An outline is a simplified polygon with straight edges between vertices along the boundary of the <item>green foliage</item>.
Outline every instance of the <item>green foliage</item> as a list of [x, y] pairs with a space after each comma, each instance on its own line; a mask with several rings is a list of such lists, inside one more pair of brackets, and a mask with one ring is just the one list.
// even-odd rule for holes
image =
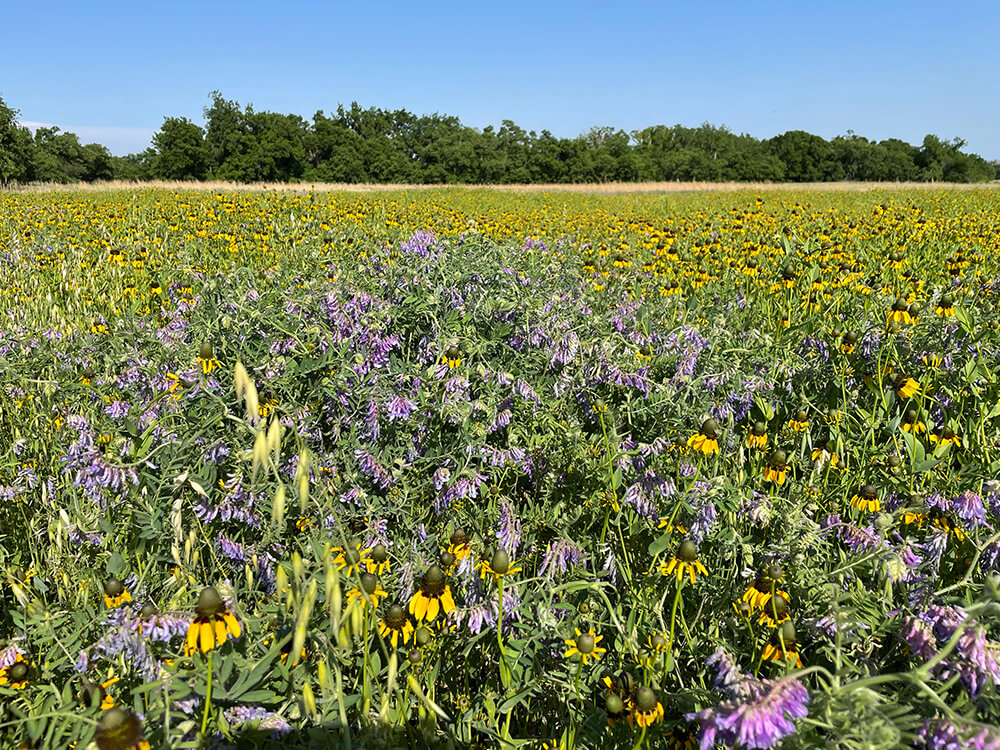
[[205, 129], [185, 118], [167, 117], [154, 138], [154, 148], [128, 157], [112, 157], [101, 145], [81, 145], [74, 134], [41, 127], [32, 140], [28, 129], [16, 126], [16, 112], [0, 102], [0, 181], [74, 182], [113, 178], [139, 180], [155, 178], [187, 180], [219, 179], [244, 183], [312, 181], [354, 183], [453, 184], [580, 183], [655, 181], [817, 182], [838, 180], [979, 182], [994, 179], [1000, 166], [962, 151], [966, 142], [957, 138], [949, 142], [928, 134], [919, 149], [895, 138], [876, 143], [849, 132], [830, 141], [803, 131], [790, 131], [765, 141], [706, 123], [696, 127], [655, 125], [629, 133], [612, 127], [595, 127], [575, 138], [555, 137], [550, 131], [528, 132], [509, 119], [481, 130], [464, 125], [457, 117], [437, 114], [419, 116], [407, 111], [339, 105], [331, 115], [318, 110], [310, 122], [297, 115], [256, 111], [213, 91], [204, 113]]
[[26, 128], [17, 124], [18, 111], [8, 107], [0, 96], [0, 184], [11, 182], [25, 181], [30, 175], [32, 144], [30, 131]]
[[152, 167], [153, 173], [159, 178], [178, 180], [203, 180], [207, 176], [208, 156], [203, 129], [185, 118], [165, 118], [163, 125], [153, 138], [156, 154]]

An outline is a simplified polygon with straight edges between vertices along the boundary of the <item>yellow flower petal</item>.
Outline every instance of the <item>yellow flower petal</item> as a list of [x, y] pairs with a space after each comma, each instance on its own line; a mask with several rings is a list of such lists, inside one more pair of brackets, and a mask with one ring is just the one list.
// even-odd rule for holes
[[439, 599], [435, 597], [429, 599], [427, 607], [427, 616], [428, 622], [433, 622], [436, 618], [439, 611], [440, 605]]
[[239, 623], [233, 615], [227, 611], [224, 615], [225, 624], [228, 631], [233, 637], [237, 639], [241, 637], [241, 627]]
[[221, 619], [215, 619], [213, 624], [214, 624], [215, 635], [217, 644], [220, 646], [226, 642], [228, 637], [225, 622]]
[[199, 636], [201, 653], [205, 653], [215, 647], [215, 643], [214, 630], [211, 623], [206, 621], [201, 623]]

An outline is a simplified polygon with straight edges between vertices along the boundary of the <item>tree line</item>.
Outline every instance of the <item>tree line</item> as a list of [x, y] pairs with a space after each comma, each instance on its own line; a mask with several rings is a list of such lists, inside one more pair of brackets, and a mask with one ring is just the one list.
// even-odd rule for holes
[[243, 107], [216, 91], [210, 94], [211, 104], [204, 108], [204, 127], [183, 117], [167, 117], [145, 152], [116, 158], [100, 144], [81, 144], [75, 134], [43, 127], [32, 132], [17, 123], [17, 112], [0, 100], [0, 183], [96, 181], [111, 179], [223, 180], [238, 182], [298, 182], [445, 184], [553, 183], [664, 181], [812, 182], [845, 180], [979, 182], [1000, 178], [1000, 163], [963, 151], [966, 141], [927, 135], [919, 147], [894, 138], [875, 142], [850, 132], [830, 140], [796, 129], [765, 140], [707, 123], [697, 127], [655, 125], [633, 132], [598, 126], [577, 137], [567, 138], [522, 129], [509, 119], [481, 130], [462, 124], [457, 117], [437, 114], [418, 116], [403, 109], [392, 111], [352, 104], [328, 115], [319, 110], [310, 122], [297, 115], [254, 110], [251, 104]]

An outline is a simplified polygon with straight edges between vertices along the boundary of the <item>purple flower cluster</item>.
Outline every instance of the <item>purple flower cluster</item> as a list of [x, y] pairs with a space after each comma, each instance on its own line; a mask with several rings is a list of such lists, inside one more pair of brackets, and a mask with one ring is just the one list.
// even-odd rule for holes
[[586, 553], [581, 546], [570, 540], [556, 539], [550, 543], [544, 555], [538, 574], [552, 580], [557, 573], [567, 573], [571, 565], [586, 565]]
[[917, 740], [914, 747], [926, 750], [1000, 750], [1000, 731], [983, 728], [978, 730], [972, 729], [964, 731], [950, 721], [943, 719], [926, 720], [917, 735]]
[[1000, 642], [989, 639], [984, 627], [959, 607], [932, 605], [924, 611], [907, 619], [900, 634], [912, 654], [926, 661], [936, 657], [956, 638], [951, 651], [934, 665], [934, 674], [944, 680], [958, 674], [959, 680], [974, 699], [986, 685], [1000, 685]]
[[788, 677], [778, 680], [761, 680], [741, 672], [729, 656], [719, 648], [707, 662], [717, 669], [716, 687], [728, 696], [728, 700], [716, 707], [686, 715], [687, 720], [698, 720], [700, 724], [698, 735], [702, 750], [707, 750], [720, 744], [730, 748], [739, 745], [751, 749], [774, 747], [784, 738], [796, 733], [795, 720], [805, 718], [810, 697], [805, 687], [796, 678]]

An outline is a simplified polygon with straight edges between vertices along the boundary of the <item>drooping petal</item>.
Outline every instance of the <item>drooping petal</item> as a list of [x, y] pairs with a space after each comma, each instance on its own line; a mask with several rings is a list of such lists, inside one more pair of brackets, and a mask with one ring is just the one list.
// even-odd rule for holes
[[428, 622], [432, 622], [436, 619], [440, 606], [440, 602], [438, 598], [429, 598], [426, 613]]
[[224, 615], [224, 618], [228, 632], [235, 638], [241, 638], [241, 626], [235, 617], [227, 611]]
[[210, 621], [201, 622], [199, 636], [201, 653], [205, 653], [214, 648], [215, 644], [214, 630]]

